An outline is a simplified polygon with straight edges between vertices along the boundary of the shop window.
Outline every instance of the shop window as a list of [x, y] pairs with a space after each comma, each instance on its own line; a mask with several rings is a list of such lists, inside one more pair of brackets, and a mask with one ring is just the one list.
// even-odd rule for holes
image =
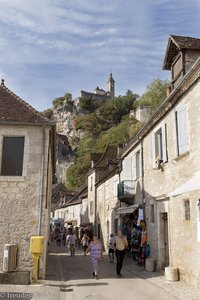
[[190, 201], [188, 200], [184, 200], [185, 215], [185, 220], [190, 220]]
[[3, 137], [3, 147], [2, 156], [1, 171], [1, 175], [4, 176], [22, 176], [23, 168], [24, 147], [24, 137]]

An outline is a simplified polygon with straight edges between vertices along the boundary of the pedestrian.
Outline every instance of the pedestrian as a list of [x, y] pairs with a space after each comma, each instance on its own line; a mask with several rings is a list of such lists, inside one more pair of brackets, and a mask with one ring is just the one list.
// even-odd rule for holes
[[66, 235], [64, 231], [62, 234], [62, 243], [64, 247], [66, 244]]
[[122, 269], [123, 262], [125, 255], [126, 249], [128, 245], [127, 239], [126, 238], [123, 234], [121, 229], [118, 229], [117, 233], [113, 240], [113, 246], [115, 253], [117, 261], [116, 267], [117, 277], [119, 278], [123, 277], [121, 273], [121, 269]]
[[67, 244], [67, 245], [69, 248], [70, 255], [73, 256], [75, 255], [75, 239], [74, 235], [70, 232], [67, 236], [66, 240]]
[[114, 237], [112, 233], [110, 234], [109, 245], [109, 249], [108, 251], [110, 262], [111, 263], [115, 262], [114, 261], [114, 250], [113, 243]]
[[92, 273], [95, 279], [98, 279], [98, 275], [99, 265], [102, 260], [103, 256], [103, 252], [102, 245], [98, 238], [94, 234], [93, 239], [90, 243], [86, 251], [89, 252], [90, 252], [90, 257], [91, 263], [93, 267], [93, 273]]
[[84, 251], [84, 255], [86, 255], [86, 251], [89, 245], [89, 240], [90, 240], [87, 234], [85, 232], [84, 234], [81, 241], [82, 246]]
[[57, 246], [60, 247], [61, 245], [61, 238], [62, 236], [60, 231], [58, 231], [56, 239]]

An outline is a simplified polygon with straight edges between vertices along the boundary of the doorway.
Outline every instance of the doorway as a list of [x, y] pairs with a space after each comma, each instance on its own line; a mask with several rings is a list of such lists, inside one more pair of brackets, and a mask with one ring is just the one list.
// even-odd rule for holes
[[158, 261], [159, 265], [158, 268], [162, 270], [163, 269], [168, 266], [169, 266], [169, 245], [168, 226], [168, 214], [167, 212], [163, 212], [161, 213], [160, 214], [160, 231], [158, 243], [159, 243], [159, 251], [158, 255], [159, 257]]

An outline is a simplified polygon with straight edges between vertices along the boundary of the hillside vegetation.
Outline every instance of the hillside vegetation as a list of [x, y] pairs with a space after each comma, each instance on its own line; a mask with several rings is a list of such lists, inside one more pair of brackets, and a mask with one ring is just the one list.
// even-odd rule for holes
[[84, 137], [79, 142], [76, 155], [76, 162], [67, 169], [67, 180], [66, 184], [68, 189], [75, 189], [85, 182], [89, 170], [91, 165], [90, 160], [90, 152], [103, 152], [108, 145], [115, 145], [122, 144], [134, 136], [142, 126], [143, 124], [135, 119], [134, 117], [130, 117], [130, 111], [135, 109], [140, 106], [150, 106], [152, 109], [152, 114], [155, 109], [166, 97], [166, 88], [170, 82], [166, 80], [155, 79], [148, 85], [145, 93], [140, 98], [138, 94], [134, 93], [130, 90], [128, 90], [125, 96], [120, 96], [116, 97], [112, 100], [105, 103], [98, 107], [97, 110], [82, 116], [78, 116], [75, 120], [75, 126], [77, 130], [80, 129], [85, 132]]

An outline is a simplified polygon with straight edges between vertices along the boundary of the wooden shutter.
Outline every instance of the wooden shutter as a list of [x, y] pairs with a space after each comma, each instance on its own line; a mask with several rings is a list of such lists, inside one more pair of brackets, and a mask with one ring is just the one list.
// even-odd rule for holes
[[123, 166], [124, 176], [124, 180], [132, 180], [132, 157], [130, 156], [128, 157], [126, 157], [123, 161]]
[[167, 149], [167, 130], [166, 123], [163, 123], [162, 126], [162, 144], [163, 150], [162, 148], [163, 156], [162, 158], [164, 163], [165, 162], [168, 160]]
[[133, 172], [133, 178], [131, 179], [136, 180], [137, 179], [136, 172], [136, 155], [135, 153], [132, 157]]
[[188, 139], [187, 124], [186, 107], [182, 105], [183, 106], [178, 107], [177, 110], [177, 124], [178, 142], [178, 155], [180, 155], [184, 153], [188, 150], [189, 146]]
[[152, 145], [152, 168], [155, 169], [156, 167], [156, 163], [155, 162], [156, 158], [155, 155], [155, 136], [154, 131], [151, 135]]

